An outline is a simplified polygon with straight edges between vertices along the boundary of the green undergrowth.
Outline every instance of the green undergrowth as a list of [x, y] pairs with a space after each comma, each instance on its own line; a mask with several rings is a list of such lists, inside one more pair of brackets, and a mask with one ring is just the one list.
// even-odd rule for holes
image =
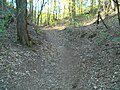
[[111, 31], [112, 32], [115, 34], [113, 35], [112, 36], [110, 32], [110, 31], [105, 31], [107, 30], [101, 30], [100, 32], [99, 30], [98, 38], [96, 40], [96, 44], [101, 45], [107, 42], [108, 43], [119, 44], [120, 42], [120, 31], [115, 31], [117, 32], [113, 31]]

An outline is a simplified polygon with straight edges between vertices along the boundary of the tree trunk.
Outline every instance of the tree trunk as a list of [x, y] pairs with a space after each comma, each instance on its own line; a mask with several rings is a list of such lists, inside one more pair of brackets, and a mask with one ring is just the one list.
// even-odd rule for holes
[[57, 14], [56, 9], [56, 0], [54, 0], [54, 5], [53, 16], [53, 20], [56, 20], [56, 12]]
[[83, 10], [82, 11], [83, 5], [83, 1], [81, 1], [80, 8], [80, 14], [84, 13], [82, 12]]
[[75, 17], [75, 13], [76, 15], [75, 10], [75, 0], [72, 0], [72, 17], [74, 20]]
[[47, 25], [51, 24], [49, 23], [50, 21], [50, 8], [49, 4], [50, 6], [49, 2], [48, 0], [48, 4], [47, 13]]
[[31, 43], [29, 42], [31, 42], [28, 34], [27, 25], [27, 0], [16, 0], [16, 4], [17, 14], [17, 38], [18, 42], [19, 42], [24, 45], [30, 46]]
[[119, 4], [118, 0], [113, 0], [116, 4], [117, 6], [118, 16], [119, 26], [120, 24], [120, 15], [119, 8]]
[[33, 0], [28, 1], [30, 2], [30, 17], [31, 21], [30, 19], [31, 23], [33, 20]]
[[91, 6], [90, 4], [91, 7], [90, 12], [93, 16], [93, 6], [94, 2], [95, 1], [91, 0]]
[[40, 20], [40, 25], [42, 25], [42, 13], [40, 16], [41, 19]]
[[118, 0], [116, 0], [117, 8], [118, 14], [119, 26], [120, 24], [120, 16], [119, 5]]
[[111, 0], [111, 9], [115, 11], [115, 4], [113, 0]]
[[33, 16], [34, 14], [33, 19], [35, 24], [37, 25], [37, 23], [36, 12], [37, 7], [35, 5], [35, 11], [34, 9], [33, 13], [34, 11]]
[[71, 17], [71, 1], [69, 0], [69, 17]]
[[14, 0], [12, 0], [12, 3], [14, 3]]

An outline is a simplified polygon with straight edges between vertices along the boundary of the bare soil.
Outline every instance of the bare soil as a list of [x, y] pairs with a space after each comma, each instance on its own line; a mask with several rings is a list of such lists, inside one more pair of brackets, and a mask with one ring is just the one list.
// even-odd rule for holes
[[42, 28], [42, 33], [37, 32], [31, 27], [29, 27], [29, 29], [31, 36], [35, 42], [37, 44], [32, 47], [27, 47], [23, 46], [16, 42], [16, 32], [13, 28], [15, 27], [10, 27], [7, 33], [3, 35], [4, 34], [1, 35], [2, 39], [0, 39], [1, 41], [0, 56], [0, 90], [120, 90], [120, 50], [119, 46], [120, 46], [118, 31], [119, 33], [119, 28], [114, 22], [114, 26], [109, 25], [110, 30], [106, 30], [104, 26], [101, 23], [97, 30], [95, 25], [85, 26], [77, 28], [73, 27], [63, 28], [63, 30], [56, 28], [52, 30], [53, 29], [46, 28]]

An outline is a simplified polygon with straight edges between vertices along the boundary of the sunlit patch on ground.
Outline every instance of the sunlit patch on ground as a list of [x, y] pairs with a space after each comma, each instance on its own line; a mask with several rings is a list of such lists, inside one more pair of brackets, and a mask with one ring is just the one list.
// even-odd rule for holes
[[43, 30], [63, 30], [67, 27], [65, 26], [46, 26], [48, 27], [44, 27]]
[[97, 19], [95, 17], [95, 19], [84, 22], [83, 25], [84, 26], [90, 25], [94, 23], [94, 21], [95, 23]]

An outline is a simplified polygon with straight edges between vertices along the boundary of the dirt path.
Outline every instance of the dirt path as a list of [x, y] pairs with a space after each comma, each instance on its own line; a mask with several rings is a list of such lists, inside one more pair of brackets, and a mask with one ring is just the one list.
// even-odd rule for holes
[[[0, 90], [119, 90], [120, 83], [120, 62], [119, 57], [120, 59], [119, 49], [106, 49], [113, 46], [112, 45], [111, 41], [104, 40], [100, 38], [98, 33], [93, 24], [93, 26], [84, 27], [78, 28], [70, 28], [63, 30], [47, 30], [42, 29], [45, 34], [43, 34], [42, 39], [40, 35], [38, 36], [34, 33], [35, 38], [37, 38], [37, 40], [38, 44], [32, 48], [23, 47], [23, 46], [17, 43], [13, 43], [12, 41], [8, 39], [6, 43], [5, 41], [6, 49], [4, 46], [1, 48], [0, 57]], [[101, 43], [99, 46], [96, 42], [101, 39]], [[43, 45], [39, 44], [39, 41], [43, 41]], [[13, 33], [9, 34], [13, 36]]]
[[[54, 45], [57, 49], [59, 53], [60, 57], [56, 58], [61, 62], [58, 63], [58, 67], [60, 67], [60, 72], [63, 72], [60, 75], [60, 76], [62, 79], [62, 81], [61, 81], [63, 84], [64, 88], [61, 88], [61, 90], [74, 90], [74, 89], [76, 90], [82, 88], [85, 88], [88, 82], [87, 81], [90, 77], [87, 76], [89, 75], [82, 73], [84, 72], [89, 73], [89, 71], [87, 71], [89, 66], [83, 66], [85, 65], [84, 62], [85, 61], [84, 56], [84, 50], [88, 49], [88, 46], [90, 50], [89, 44], [87, 44], [83, 46], [84, 43], [81, 42], [81, 45], [79, 42], [77, 46], [76, 44], [75, 46], [74, 41], [71, 40], [71, 41], [66, 38], [66, 34], [65, 32], [67, 31], [51, 30], [49, 31], [45, 31], [46, 35], [46, 40]], [[56, 88], [55, 90], [57, 90]], [[84, 90], [86, 89], [82, 89]]]
[[[114, 82], [116, 82], [114, 78], [113, 77], [115, 76], [117, 81], [119, 81], [118, 74], [118, 76], [116, 76], [114, 70], [113, 72], [113, 68], [116, 69], [117, 72], [119, 72], [119, 70], [115, 68], [117, 64], [115, 66], [114, 62], [118, 62], [118, 57], [116, 57], [114, 53], [116, 53], [116, 52], [109, 50], [111, 51], [101, 51], [105, 48], [107, 48], [103, 45], [104, 46], [98, 46], [96, 43], [97, 37], [98, 39], [97, 33], [93, 28], [93, 32], [89, 27], [83, 29], [87, 31], [83, 31], [79, 30], [65, 31], [66, 30], [61, 31], [57, 30], [45, 31], [46, 33], [46, 40], [54, 45], [58, 52], [60, 57], [58, 57], [59, 61], [58, 65], [60, 72], [61, 72], [59, 76], [61, 77], [62, 88], [60, 89], [51, 89], [54, 90], [111, 90], [114, 88], [119, 88], [116, 86], [120, 85], [117, 83], [115, 86]], [[119, 64], [118, 67], [120, 67]]]

